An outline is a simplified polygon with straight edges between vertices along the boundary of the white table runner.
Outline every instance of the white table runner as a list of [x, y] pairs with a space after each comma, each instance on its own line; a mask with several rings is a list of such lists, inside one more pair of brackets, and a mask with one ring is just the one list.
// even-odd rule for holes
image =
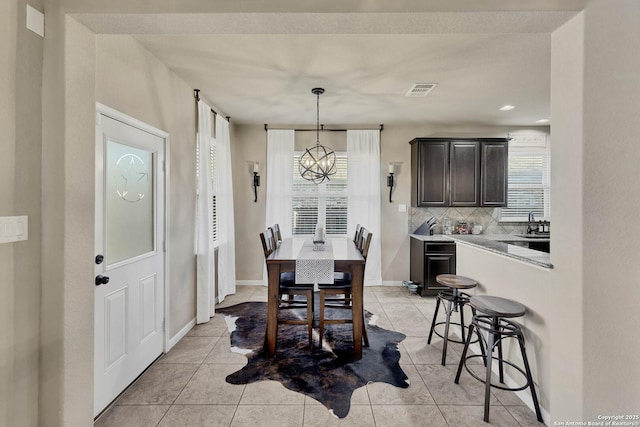
[[325, 243], [322, 251], [315, 251], [313, 242], [308, 238], [304, 243], [296, 259], [295, 284], [334, 284], [334, 265], [333, 248], [330, 240]]

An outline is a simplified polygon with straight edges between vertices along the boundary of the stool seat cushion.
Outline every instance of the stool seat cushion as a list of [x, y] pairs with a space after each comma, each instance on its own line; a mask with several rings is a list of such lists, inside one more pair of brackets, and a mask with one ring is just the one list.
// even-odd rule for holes
[[436, 282], [444, 286], [455, 289], [468, 289], [476, 287], [478, 283], [476, 280], [464, 276], [449, 274], [441, 274], [436, 277]]
[[499, 297], [486, 295], [482, 295], [478, 296], [472, 296], [469, 304], [479, 312], [494, 317], [501, 317], [510, 318], [523, 316], [526, 311], [526, 307], [519, 302]]

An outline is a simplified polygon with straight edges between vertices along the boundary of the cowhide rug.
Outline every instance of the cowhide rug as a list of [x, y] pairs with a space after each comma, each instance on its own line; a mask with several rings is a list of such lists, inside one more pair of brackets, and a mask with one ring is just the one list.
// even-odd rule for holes
[[[328, 325], [325, 329], [323, 348], [318, 348], [317, 328], [314, 332], [314, 349], [309, 351], [307, 330], [305, 325], [279, 325], [276, 357], [269, 359], [263, 347], [265, 339], [267, 302], [246, 302], [230, 307], [215, 310], [225, 316], [231, 335], [231, 350], [245, 354], [249, 363], [240, 370], [228, 376], [225, 381], [232, 384], [247, 384], [263, 380], [273, 380], [281, 382], [288, 389], [305, 394], [319, 401], [339, 418], [345, 418], [349, 412], [351, 397], [354, 391], [370, 382], [383, 382], [402, 388], [409, 387], [408, 378], [399, 365], [400, 354], [397, 346], [406, 336], [400, 333], [383, 329], [370, 323], [371, 313], [365, 313], [370, 347], [363, 347], [362, 360], [354, 360], [352, 349], [353, 345], [351, 325]], [[327, 310], [327, 316], [349, 316], [349, 312], [345, 310]], [[295, 316], [304, 315], [305, 311], [286, 310], [287, 315]], [[316, 328], [319, 317], [316, 310]]]

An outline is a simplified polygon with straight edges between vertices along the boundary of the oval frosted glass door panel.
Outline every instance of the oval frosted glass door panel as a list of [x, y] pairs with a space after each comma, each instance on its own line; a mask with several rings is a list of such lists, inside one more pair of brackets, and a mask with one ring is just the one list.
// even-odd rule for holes
[[106, 210], [106, 261], [110, 265], [155, 251], [154, 178], [153, 153], [148, 151], [108, 140], [106, 151], [106, 178], [107, 182], [105, 198]]

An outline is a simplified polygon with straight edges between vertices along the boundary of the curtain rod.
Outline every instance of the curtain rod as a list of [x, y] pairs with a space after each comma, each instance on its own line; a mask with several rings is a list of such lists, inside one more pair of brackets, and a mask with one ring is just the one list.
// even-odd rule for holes
[[[328, 131], [345, 132], [349, 130], [359, 130], [357, 129], [324, 129], [324, 124], [320, 124], [320, 130], [323, 131]], [[314, 129], [292, 129], [297, 132], [316, 131], [315, 127]], [[269, 128], [272, 130], [290, 130], [290, 128]], [[268, 124], [264, 124], [264, 131], [269, 131]], [[380, 124], [380, 131], [381, 133], [384, 129], [384, 124]], [[371, 130], [369, 129], [364, 129], [367, 130]]]
[[[199, 94], [200, 90], [198, 89], [194, 89], [194, 97], [196, 101], [196, 103], [201, 100], [200, 99]], [[217, 115], [222, 115], [216, 111], [212, 108], [211, 107], [211, 112], [212, 112]], [[231, 117], [230, 116], [226, 116], [227, 121], [230, 122]]]

